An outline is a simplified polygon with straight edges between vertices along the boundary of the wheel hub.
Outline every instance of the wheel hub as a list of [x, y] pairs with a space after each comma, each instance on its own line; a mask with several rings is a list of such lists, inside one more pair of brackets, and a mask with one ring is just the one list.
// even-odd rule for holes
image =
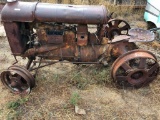
[[141, 71], [136, 71], [138, 72], [134, 72], [131, 76], [132, 79], [141, 79], [139, 78], [143, 77], [143, 72]]
[[142, 77], [143, 77], [143, 73], [141, 71], [139, 72], [133, 73], [131, 76], [132, 79], [138, 79]]
[[134, 71], [129, 73], [128, 75], [129, 77], [128, 81], [130, 84], [134, 84], [134, 85], [142, 83], [146, 80], [147, 76], [147, 72], [144, 70], [134, 70]]

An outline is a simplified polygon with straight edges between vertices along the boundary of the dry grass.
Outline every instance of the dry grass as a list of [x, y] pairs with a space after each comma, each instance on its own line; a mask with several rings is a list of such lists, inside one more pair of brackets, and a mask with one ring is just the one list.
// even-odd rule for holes
[[[58, 64], [53, 65], [39, 70], [38, 75], [36, 79], [36, 86], [33, 90], [30, 95], [24, 97], [12, 94], [0, 83], [0, 120], [76, 120], [74, 119], [80, 120], [84, 119], [89, 120], [114, 120], [112, 119], [121, 120], [160, 120], [160, 76], [153, 82], [149, 86], [137, 90], [133, 89], [119, 89], [115, 88], [110, 77], [110, 66], [105, 68], [101, 66], [97, 65], [79, 65], [79, 66], [68, 63], [66, 64], [62, 64], [58, 63]], [[135, 15], [132, 8], [119, 8], [107, 3], [107, 2], [95, 0], [96, 1], [90, 1], [94, 4], [103, 4], [107, 6], [110, 11], [115, 11], [118, 17], [127, 20], [133, 26], [145, 28], [145, 25], [142, 18], [141, 13]], [[0, 45], [0, 50], [1, 54], [0, 61], [3, 66], [0, 68], [0, 72], [4, 70], [14, 62], [14, 60], [11, 56], [10, 49], [6, 38], [1, 38]], [[144, 49], [152, 51], [157, 57], [159, 62], [160, 60], [159, 54], [150, 44], [140, 44], [138, 45]], [[87, 115], [76, 115], [74, 109], [74, 105], [78, 105], [86, 111]], [[64, 0], [66, 4], [67, 3], [71, 3], [84, 4], [78, 1], [79, 2], [74, 1]], [[58, 1], [51, 0], [49, 2], [55, 3]], [[24, 60], [21, 60], [20, 64], [24, 64]]]

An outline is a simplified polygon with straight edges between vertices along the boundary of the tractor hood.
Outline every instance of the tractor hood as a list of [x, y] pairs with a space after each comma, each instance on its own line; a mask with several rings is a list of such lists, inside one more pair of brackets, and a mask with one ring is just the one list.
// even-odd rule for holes
[[3, 22], [13, 22], [11, 21], [20, 22], [34, 22], [32, 21], [41, 22], [57, 22], [62, 23], [81, 24], [103, 24], [107, 23], [108, 19], [107, 16], [107, 12], [105, 6], [101, 5], [102, 6], [81, 5], [75, 5], [55, 4], [46, 3], [32, 2], [23, 2], [18, 1], [14, 2], [9, 2], [5, 5], [3, 9], [2, 8], [1, 17]]

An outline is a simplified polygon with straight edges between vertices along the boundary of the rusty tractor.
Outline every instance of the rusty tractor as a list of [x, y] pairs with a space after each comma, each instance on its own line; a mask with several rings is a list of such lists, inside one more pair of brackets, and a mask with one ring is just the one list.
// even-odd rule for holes
[[[1, 79], [2, 83], [14, 93], [21, 94], [28, 94], [35, 85], [35, 78], [30, 72], [41, 68], [59, 62], [67, 61], [76, 64], [102, 64], [106, 66], [110, 61], [114, 61], [111, 68], [111, 76], [113, 79], [115, 84], [120, 87], [133, 87], [138, 88], [147, 85], [156, 78], [159, 70], [159, 66], [155, 55], [146, 50], [139, 49], [135, 42], [148, 42], [154, 40], [154, 34], [149, 31], [141, 29], [131, 29], [130, 26], [126, 21], [118, 19], [111, 19], [111, 17], [104, 6], [75, 5], [55, 4], [35, 2], [25, 2], [14, 0], [8, 0], [8, 1], [2, 10], [1, 15], [2, 22], [4, 26], [12, 54], [15, 58], [16, 62], [7, 69], [1, 73]], [[17, 65], [17, 56], [29, 59], [25, 67]], [[95, 32], [89, 31], [89, 28], [95, 26]]]

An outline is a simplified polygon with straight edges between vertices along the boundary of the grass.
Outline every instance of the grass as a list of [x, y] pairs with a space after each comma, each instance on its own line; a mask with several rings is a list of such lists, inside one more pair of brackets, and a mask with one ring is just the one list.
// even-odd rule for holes
[[78, 105], [78, 103], [80, 99], [80, 95], [76, 92], [72, 93], [70, 100], [70, 104], [74, 106]]
[[[4, 116], [6, 116], [5, 119], [8, 120], [13, 120], [18, 119], [21, 114], [21, 110], [17, 108], [19, 108], [19, 107], [24, 105], [29, 99], [29, 97], [23, 97], [25, 98], [20, 98], [15, 101], [10, 101], [7, 103], [6, 104], [6, 108], [7, 114]], [[2, 115], [4, 111], [1, 111], [4, 109], [0, 110], [0, 115], [1, 117], [1, 113]]]
[[7, 107], [8, 109], [12, 109], [15, 110], [16, 109], [21, 105], [25, 104], [28, 100], [30, 98], [26, 97], [24, 98], [22, 98], [15, 101], [10, 101], [12, 102], [7, 103]]

